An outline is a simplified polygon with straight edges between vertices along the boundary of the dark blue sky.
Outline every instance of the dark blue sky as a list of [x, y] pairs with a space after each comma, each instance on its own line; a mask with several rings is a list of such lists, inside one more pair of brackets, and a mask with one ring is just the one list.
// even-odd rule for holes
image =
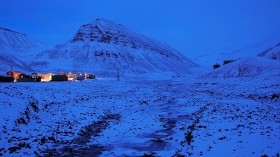
[[53, 43], [63, 43], [71, 38], [76, 32], [80, 25], [88, 23], [97, 18], [103, 18], [108, 19], [132, 28], [137, 31], [153, 38], [167, 43], [187, 56], [191, 57], [229, 47], [234, 47], [238, 48], [264, 41], [272, 39], [280, 39], [280, 0], [179, 0], [140, 0], [138, 1], [128, 0], [48, 0], [0, 0], [0, 27], [4, 27], [28, 34], [34, 38], [43, 41]]

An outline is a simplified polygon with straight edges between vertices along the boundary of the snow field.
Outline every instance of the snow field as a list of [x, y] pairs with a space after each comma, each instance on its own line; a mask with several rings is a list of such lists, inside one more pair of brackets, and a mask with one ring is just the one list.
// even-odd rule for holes
[[120, 81], [103, 79], [94, 81], [75, 82], [25, 83], [2, 83], [0, 95], [1, 106], [0, 135], [0, 154], [7, 156], [64, 156], [82, 155], [117, 156], [140, 156], [144, 155], [165, 156], [177, 156], [181, 155], [190, 156], [260, 156], [264, 155], [275, 156], [280, 152], [279, 147], [280, 129], [279, 104], [280, 82], [275, 78], [268, 76], [250, 78], [246, 77], [221, 79], [217, 78], [200, 79], [188, 78], [180, 78], [169, 80], [140, 80]]

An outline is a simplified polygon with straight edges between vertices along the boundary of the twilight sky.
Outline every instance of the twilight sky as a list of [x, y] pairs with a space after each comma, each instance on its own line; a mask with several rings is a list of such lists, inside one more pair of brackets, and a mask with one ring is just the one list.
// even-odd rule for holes
[[61, 44], [70, 39], [76, 32], [80, 25], [88, 23], [97, 18], [104, 18], [124, 25], [131, 28], [152, 38], [165, 42], [187, 56], [192, 57], [226, 48], [239, 48], [269, 40], [276, 40], [280, 41], [280, 0], [139, 0], [137, 1], [129, 0], [48, 0], [0, 0], [0, 27], [4, 27], [27, 34], [34, 38], [45, 42]]

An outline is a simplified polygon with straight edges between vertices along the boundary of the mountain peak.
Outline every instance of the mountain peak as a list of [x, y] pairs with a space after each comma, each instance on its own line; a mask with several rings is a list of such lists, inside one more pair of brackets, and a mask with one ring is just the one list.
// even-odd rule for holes
[[94, 22], [87, 24], [81, 26], [78, 31], [75, 35], [71, 40], [72, 43], [78, 43], [76, 42], [87, 43], [91, 43], [108, 44], [112, 45], [128, 47], [134, 49], [145, 49], [167, 56], [167, 57], [184, 58], [182, 55], [174, 56], [172, 51], [176, 51], [166, 44], [160, 42], [149, 38], [139, 33], [120, 24], [115, 24], [117, 23], [101, 18], [103, 19], [96, 19]]
[[106, 19], [100, 18], [101, 19], [97, 19], [92, 22], [88, 24], [85, 24], [81, 26], [76, 34], [72, 39], [71, 42], [88, 41], [95, 41], [100, 42], [113, 44], [109, 41], [112, 41], [112, 38], [114, 38], [116, 42], [119, 38], [126, 37], [130, 34], [131, 34], [131, 30], [126, 29], [125, 27], [112, 21]]
[[102, 18], [98, 18], [94, 20], [94, 22], [93, 20], [91, 24], [93, 25], [106, 26], [120, 25], [121, 26], [120, 24], [116, 24], [116, 23], [110, 20]]
[[[160, 42], [149, 38], [131, 29], [111, 21], [101, 18], [103, 19], [97, 19], [91, 23], [82, 25], [71, 40], [65, 44], [56, 46], [53, 50], [45, 51], [38, 55], [36, 66], [35, 68], [41, 67], [48, 68], [55, 70], [58, 66], [62, 68], [58, 70], [71, 71], [102, 71], [106, 72], [111, 71], [144, 72], [162, 72], [166, 71], [179, 72], [183, 72], [187, 71], [186, 68], [194, 67], [198, 66], [187, 58], [166, 44]], [[48, 58], [49, 62], [45, 62], [46, 58]]]

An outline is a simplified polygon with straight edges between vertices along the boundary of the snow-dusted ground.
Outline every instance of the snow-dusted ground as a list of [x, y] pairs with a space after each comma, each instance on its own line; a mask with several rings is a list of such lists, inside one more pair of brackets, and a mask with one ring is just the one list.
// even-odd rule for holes
[[0, 83], [0, 156], [115, 156], [141, 156], [145, 155], [158, 156], [258, 156], [266, 155], [275, 156], [280, 153], [280, 75], [274, 77], [268, 76], [245, 77], [221, 79], [216, 78], [212, 79], [175, 78], [171, 80], [123, 80], [119, 81], [113, 80], [101, 80], [78, 82], [26, 83]]

